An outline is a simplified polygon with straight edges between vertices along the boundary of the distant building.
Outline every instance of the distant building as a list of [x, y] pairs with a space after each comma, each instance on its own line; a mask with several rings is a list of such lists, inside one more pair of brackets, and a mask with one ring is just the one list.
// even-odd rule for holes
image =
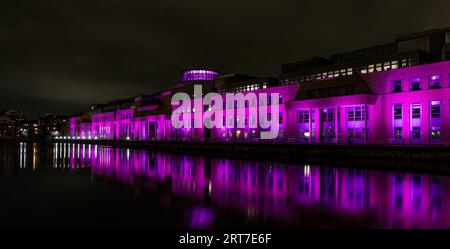
[[37, 120], [22, 120], [18, 125], [18, 134], [17, 138], [20, 139], [24, 139], [37, 140], [40, 136], [40, 129], [39, 124]]
[[0, 139], [15, 139], [17, 136], [18, 124], [23, 120], [23, 116], [21, 113], [11, 109], [12, 110], [6, 110], [0, 111]]
[[53, 138], [66, 135], [66, 131], [68, 130], [69, 118], [68, 116], [60, 116], [52, 114], [46, 114], [46, 115], [40, 118], [39, 117], [38, 124], [39, 130], [38, 135], [40, 139], [44, 139]]

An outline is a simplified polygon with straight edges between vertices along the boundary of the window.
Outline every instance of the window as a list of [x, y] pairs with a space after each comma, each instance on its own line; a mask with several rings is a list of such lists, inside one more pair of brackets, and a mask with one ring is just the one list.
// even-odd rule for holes
[[402, 127], [395, 127], [394, 130], [394, 138], [397, 139], [401, 139], [402, 137]]
[[362, 116], [360, 115], [362, 115], [362, 111], [361, 108], [355, 108], [355, 119], [356, 121], [360, 121]]
[[356, 121], [367, 120], [365, 108], [364, 106], [356, 106], [354, 107], [348, 107], [346, 108], [347, 114], [347, 121]]
[[347, 111], [347, 120], [350, 121], [354, 121], [354, 108], [348, 108]]
[[392, 83], [392, 92], [402, 92], [402, 87], [401, 82], [402, 84], [401, 80], [394, 80]]
[[431, 138], [434, 139], [440, 139], [441, 137], [441, 127], [431, 127]]
[[282, 102], [282, 97], [283, 96], [279, 95], [279, 104], [282, 104], [283, 100]]
[[440, 88], [441, 86], [440, 75], [434, 75], [429, 78], [429, 88], [431, 89], [436, 88]]
[[324, 122], [334, 122], [334, 109], [330, 109], [332, 108], [328, 109], [322, 109], [321, 114], [321, 121]]
[[377, 63], [376, 66], [376, 71], [378, 72], [382, 71], [382, 63]]
[[396, 60], [394, 61], [392, 61], [391, 64], [391, 68], [394, 69], [398, 69], [398, 61]]
[[394, 119], [402, 119], [402, 105], [400, 104], [395, 104], [394, 107]]
[[412, 130], [411, 135], [413, 139], [420, 139], [421, 137], [421, 131], [420, 127], [412, 127]]
[[420, 90], [421, 88], [420, 83], [420, 79], [418, 78], [413, 78], [415, 79], [411, 79], [410, 84], [410, 90]]
[[412, 104], [411, 109], [412, 120], [413, 119], [420, 119], [421, 115], [421, 104]]
[[434, 118], [440, 118], [441, 116], [441, 114], [440, 101], [431, 101], [431, 117]]
[[408, 64], [409, 60], [406, 58], [401, 60], [401, 65], [402, 67], [406, 67], [409, 66], [409, 62]]
[[305, 110], [306, 111], [299, 111], [298, 113], [299, 123], [309, 123], [309, 111]]

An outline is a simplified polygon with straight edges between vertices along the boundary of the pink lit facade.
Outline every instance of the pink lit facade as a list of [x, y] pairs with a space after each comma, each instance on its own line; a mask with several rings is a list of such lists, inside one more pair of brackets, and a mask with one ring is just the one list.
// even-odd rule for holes
[[[318, 80], [298, 84], [269, 86], [256, 85], [241, 88], [241, 93], [280, 93], [280, 132], [278, 138], [269, 142], [355, 144], [450, 144], [450, 61], [434, 63], [402, 68], [374, 73]], [[192, 89], [193, 84], [199, 83], [217, 85], [210, 90], [222, 93], [226, 92], [211, 79], [204, 80], [196, 78], [189, 84], [184, 82], [181, 89], [171, 89], [161, 94], [161, 102], [156, 105], [135, 105], [131, 108], [91, 114], [91, 119], [72, 117], [70, 124], [70, 136], [83, 139], [131, 140], [188, 141], [245, 142], [259, 142], [259, 128], [253, 129], [249, 128], [254, 112], [254, 103], [246, 103], [244, 107], [235, 105], [235, 116], [239, 107], [245, 111], [245, 128], [220, 128], [216, 129], [196, 128], [172, 129], [170, 120], [172, 111], [176, 107], [170, 105], [170, 98], [177, 91]], [[225, 116], [227, 106], [224, 93], [224, 121], [229, 122], [229, 117]], [[269, 106], [272, 104], [258, 98], [258, 102]], [[203, 110], [195, 110], [202, 113], [207, 109], [206, 105]], [[236, 115], [233, 120], [237, 122]]]

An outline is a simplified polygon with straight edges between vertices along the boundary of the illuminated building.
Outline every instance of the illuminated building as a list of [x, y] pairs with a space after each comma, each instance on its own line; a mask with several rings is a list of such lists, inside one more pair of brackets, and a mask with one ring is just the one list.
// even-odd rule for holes
[[[236, 74], [221, 74], [212, 70], [201, 69], [184, 71], [180, 83], [165, 91], [154, 95], [137, 97], [110, 103], [93, 109], [91, 114], [70, 119], [71, 137], [113, 140], [131, 140], [253, 142], [260, 142], [259, 128], [251, 129], [250, 124], [255, 121], [250, 114], [250, 110], [256, 103], [247, 103], [243, 106], [234, 106], [245, 110], [245, 128], [171, 128], [171, 114], [174, 108], [170, 103], [172, 95], [181, 92], [193, 96], [194, 85], [202, 85], [203, 93], [216, 92], [224, 95], [229, 92], [256, 93], [277, 93], [281, 96], [278, 101], [280, 109], [280, 133], [272, 142], [354, 144], [450, 144], [450, 61], [446, 61], [448, 45], [450, 41], [450, 31], [447, 29], [420, 33], [400, 38], [393, 44], [395, 48], [378, 49], [376, 47], [332, 57], [336, 60], [351, 62], [353, 66], [358, 62], [360, 66], [370, 60], [376, 61], [389, 57], [389, 65], [378, 70], [378, 63], [373, 64], [374, 70], [370, 69], [355, 71], [356, 66], [348, 73], [316, 77], [292, 82], [283, 80], [289, 75], [293, 75], [295, 71], [299, 76], [307, 69], [321, 70], [325, 72], [328, 68], [318, 65], [324, 61], [318, 59], [313, 63], [299, 63], [289, 66], [284, 65], [280, 83], [275, 78], [260, 78]], [[420, 55], [414, 63], [402, 64], [403, 57], [409, 50]], [[197, 110], [192, 106], [191, 113], [204, 113], [208, 108]], [[238, 122], [236, 115], [233, 119], [223, 116], [225, 122]], [[270, 106], [272, 103], [259, 99], [257, 104]], [[228, 108], [229, 103], [224, 103], [224, 108]], [[396, 66], [391, 61], [397, 60]]]

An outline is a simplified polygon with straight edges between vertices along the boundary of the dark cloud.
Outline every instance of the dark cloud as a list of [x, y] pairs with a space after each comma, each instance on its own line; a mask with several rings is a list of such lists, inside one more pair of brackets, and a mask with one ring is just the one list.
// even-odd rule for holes
[[312, 1], [248, 0], [244, 1], [222, 0], [211, 1], [201, 0], [182, 1], [173, 0], [7, 0], [0, 2], [0, 108], [17, 108], [33, 115], [49, 112], [66, 113], [81, 111], [87, 108], [89, 104], [138, 94], [151, 93], [165, 88], [179, 80], [181, 70], [187, 67], [204, 66], [213, 66], [223, 72], [238, 72], [263, 76], [267, 75], [278, 76], [281, 63], [316, 55], [327, 56], [331, 54], [391, 41], [399, 34], [450, 25], [448, 17], [449, 1], [439, 0], [413, 0], [407, 1], [389, 0], [367, 1]]

